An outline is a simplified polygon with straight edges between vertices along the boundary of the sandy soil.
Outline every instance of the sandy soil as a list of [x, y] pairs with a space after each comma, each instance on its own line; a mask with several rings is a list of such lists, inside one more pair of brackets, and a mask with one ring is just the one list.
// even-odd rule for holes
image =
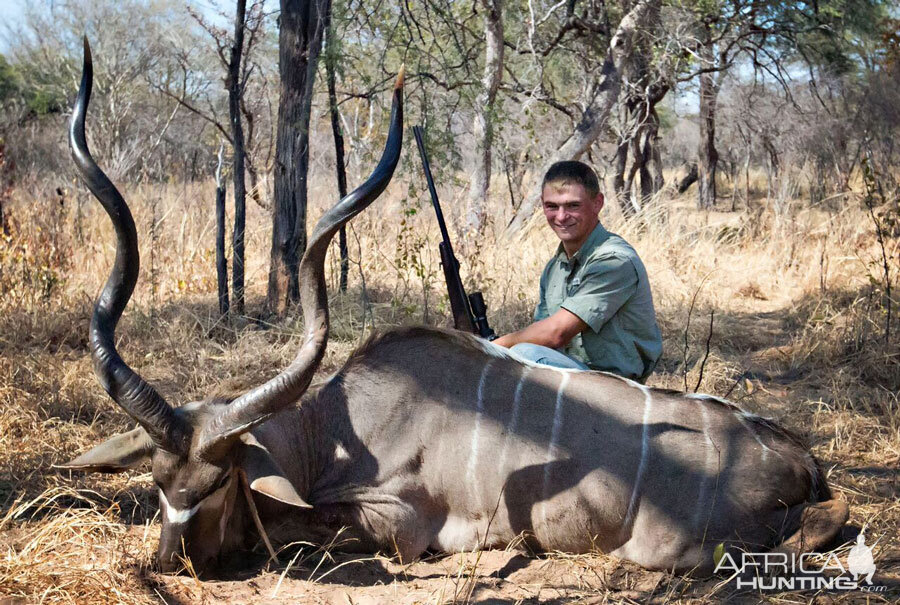
[[479, 553], [433, 557], [406, 566], [382, 558], [341, 556], [312, 556], [301, 566], [236, 576], [225, 581], [200, 581], [183, 577], [148, 576], [148, 583], [167, 603], [322, 603], [343, 605], [445, 603], [608, 603], [722, 602], [751, 603], [770, 602], [861, 603], [893, 602], [900, 597], [900, 577], [897, 573], [876, 575], [873, 584], [887, 586], [885, 592], [868, 595], [860, 591], [844, 594], [795, 593], [769, 596], [751, 591], [738, 592], [726, 578], [692, 579], [643, 570], [635, 565], [604, 556], [575, 556], [555, 555], [539, 558], [515, 552], [490, 551]]

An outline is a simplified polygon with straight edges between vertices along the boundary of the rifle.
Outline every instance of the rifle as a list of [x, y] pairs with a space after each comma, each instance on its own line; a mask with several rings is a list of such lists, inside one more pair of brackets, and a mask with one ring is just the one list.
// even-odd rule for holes
[[474, 292], [467, 296], [459, 274], [459, 263], [454, 254], [435, 187], [425, 147], [422, 128], [416, 124], [413, 130], [423, 164], [426, 180], [442, 237], [439, 247], [441, 262], [448, 291], [455, 329], [475, 333], [489, 340], [494, 340], [497, 336], [490, 327], [486, 315], [486, 305], [481, 292]]

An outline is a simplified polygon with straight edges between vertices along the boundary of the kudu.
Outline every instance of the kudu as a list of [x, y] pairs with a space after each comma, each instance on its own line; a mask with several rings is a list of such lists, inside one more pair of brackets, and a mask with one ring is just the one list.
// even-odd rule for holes
[[97, 374], [108, 394], [140, 424], [139, 428], [114, 437], [63, 466], [70, 469], [113, 472], [131, 468], [149, 457], [159, 493], [162, 526], [158, 554], [161, 570], [175, 571], [181, 557], [190, 557], [195, 571], [212, 567], [219, 555], [259, 543], [327, 542], [341, 534], [345, 549], [389, 552], [409, 561], [428, 549], [453, 552], [515, 544], [534, 550], [611, 553], [652, 569], [711, 569], [713, 549], [777, 547], [790, 551], [817, 548], [833, 538], [848, 517], [847, 504], [833, 499], [815, 460], [791, 433], [724, 400], [655, 389], [602, 372], [564, 371], [523, 362], [507, 350], [465, 333], [420, 327], [394, 329], [368, 341], [325, 383], [307, 390], [326, 346], [329, 325], [323, 264], [332, 234], [383, 192], [399, 159], [402, 136], [402, 76], [398, 77], [385, 152], [371, 178], [322, 217], [299, 267], [305, 335], [296, 361], [276, 377], [232, 400], [211, 399], [173, 408], [117, 355], [113, 331], [134, 287], [139, 267], [134, 223], [124, 200], [91, 158], [85, 143], [84, 120], [91, 89], [91, 58], [86, 45], [83, 79], [71, 122], [70, 143], [79, 172], [112, 218], [118, 240], [115, 265], [93, 313], [90, 341]]

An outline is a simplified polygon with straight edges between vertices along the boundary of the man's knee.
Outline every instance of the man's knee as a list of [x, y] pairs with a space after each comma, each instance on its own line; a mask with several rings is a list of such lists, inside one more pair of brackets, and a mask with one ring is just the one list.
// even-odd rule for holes
[[519, 343], [509, 348], [515, 355], [527, 361], [559, 368], [587, 370], [588, 366], [557, 351], [548, 347], [531, 343]]
[[518, 343], [509, 348], [509, 349], [519, 357], [529, 361], [538, 362], [539, 359], [545, 356], [546, 347], [529, 343]]

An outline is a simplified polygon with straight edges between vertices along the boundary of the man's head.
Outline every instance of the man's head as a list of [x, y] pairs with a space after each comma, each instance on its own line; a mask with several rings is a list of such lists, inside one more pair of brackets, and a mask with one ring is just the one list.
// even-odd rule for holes
[[604, 204], [604, 198], [600, 191], [597, 176], [589, 166], [579, 161], [562, 161], [552, 165], [545, 175], [542, 186], [542, 205], [547, 222], [561, 241], [568, 256], [572, 256], [583, 244], [599, 222], [598, 215]]

